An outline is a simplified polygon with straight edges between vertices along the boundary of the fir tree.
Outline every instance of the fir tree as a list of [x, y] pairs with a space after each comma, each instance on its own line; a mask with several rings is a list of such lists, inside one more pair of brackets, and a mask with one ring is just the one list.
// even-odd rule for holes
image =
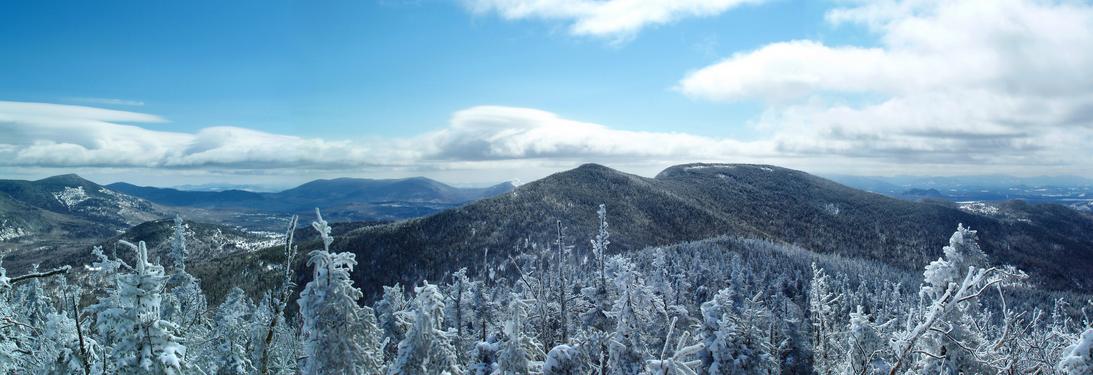
[[105, 367], [110, 373], [127, 374], [176, 374], [189, 367], [186, 357], [186, 349], [177, 325], [160, 317], [162, 295], [167, 279], [162, 266], [148, 262], [147, 248], [143, 241], [135, 245], [123, 241], [122, 244], [136, 251], [134, 267], [125, 267], [132, 272], [120, 271], [116, 276], [116, 286], [93, 308], [97, 317], [96, 325], [99, 336], [103, 338], [108, 348], [108, 363]]
[[455, 349], [451, 344], [451, 333], [443, 330], [444, 310], [444, 298], [436, 286], [425, 282], [422, 286], [414, 288], [416, 294], [413, 304], [413, 323], [405, 338], [399, 343], [397, 356], [393, 364], [389, 367], [388, 374], [393, 375], [430, 375], [446, 373], [455, 374], [461, 372], [456, 359]]
[[313, 277], [301, 293], [298, 303], [303, 323], [301, 331], [304, 358], [300, 371], [305, 374], [375, 374], [382, 370], [382, 345], [373, 312], [370, 308], [358, 306], [357, 302], [363, 295], [361, 291], [353, 286], [350, 274], [356, 263], [354, 253], [331, 253], [328, 248], [333, 241], [328, 225], [316, 208], [317, 220], [312, 224], [321, 236], [324, 249], [312, 251], [309, 255], [307, 265], [313, 267]]

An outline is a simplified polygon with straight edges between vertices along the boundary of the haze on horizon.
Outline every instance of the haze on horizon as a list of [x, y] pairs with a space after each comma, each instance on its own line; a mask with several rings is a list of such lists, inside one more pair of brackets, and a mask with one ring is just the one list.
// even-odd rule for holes
[[507, 180], [528, 181], [590, 161], [648, 177], [673, 164], [700, 162], [773, 164], [824, 175], [988, 175], [1093, 177], [1093, 47], [1093, 4], [1076, 1], [831, 1], [700, 0], [646, 4], [637, 2], [464, 0], [449, 2], [265, 2], [260, 5], [237, 3], [6, 3], [0, 13], [0, 72], [0, 178], [31, 179], [72, 172], [102, 183], [120, 181], [159, 186], [219, 183], [286, 187], [316, 178], [425, 176], [457, 185], [481, 186]]

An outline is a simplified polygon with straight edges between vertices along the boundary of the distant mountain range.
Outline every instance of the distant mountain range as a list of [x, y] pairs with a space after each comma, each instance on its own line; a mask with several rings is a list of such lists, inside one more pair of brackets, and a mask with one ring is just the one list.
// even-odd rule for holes
[[[416, 219], [362, 227], [335, 238], [334, 249], [356, 253], [359, 263], [353, 274], [356, 282], [374, 297], [381, 286], [400, 282], [407, 286], [424, 279], [436, 282], [462, 265], [474, 271], [484, 262], [503, 262], [531, 247], [550, 246], [556, 235], [556, 221], [564, 224], [567, 243], [575, 245], [580, 259], [596, 229], [596, 206], [606, 204], [611, 227], [611, 252], [624, 252], [724, 235], [757, 238], [798, 245], [812, 251], [845, 257], [874, 260], [916, 273], [937, 257], [959, 223], [977, 229], [984, 249], [998, 263], [1013, 264], [1033, 274], [1033, 282], [1051, 289], [1093, 291], [1093, 276], [1085, 271], [1093, 268], [1093, 218], [1060, 205], [1032, 205], [1015, 202], [979, 207], [964, 207], [943, 202], [914, 202], [866, 192], [798, 171], [766, 165], [722, 164], [692, 164], [670, 167], [652, 179], [624, 173], [600, 165], [590, 164], [520, 186], [515, 191]], [[268, 250], [219, 260], [203, 271], [223, 283], [234, 282], [221, 276], [227, 270], [238, 270], [276, 260], [281, 249]], [[301, 249], [319, 246], [304, 243]]]
[[234, 211], [256, 212], [286, 216], [298, 213], [309, 213], [317, 207], [323, 209], [332, 220], [345, 221], [394, 220], [421, 216], [483, 198], [510, 192], [515, 186], [508, 182], [485, 188], [457, 188], [423, 177], [401, 179], [372, 179], [344, 178], [317, 180], [281, 192], [255, 192], [240, 190], [208, 191], [187, 191], [170, 188], [145, 187], [124, 183], [115, 183], [107, 185], [109, 189], [144, 199], [161, 205], [219, 211]]
[[872, 177], [836, 175], [828, 177], [840, 183], [863, 190], [908, 200], [937, 199], [957, 202], [964, 201], [996, 201], [1019, 200], [1036, 203], [1057, 203], [1080, 209], [1093, 204], [1093, 180], [1081, 177], [1070, 176], [1017, 177], [1001, 175], [933, 177], [913, 176]]
[[313, 181], [295, 188], [275, 193], [259, 193], [240, 190], [210, 191], [188, 191], [166, 188], [143, 187], [125, 183], [117, 183], [101, 186], [72, 173], [34, 181], [0, 180], [0, 254], [33, 250], [39, 254], [8, 262], [9, 269], [17, 269], [18, 264], [48, 260], [48, 254], [67, 254], [72, 246], [85, 253], [90, 244], [127, 232], [143, 223], [180, 214], [188, 219], [209, 223], [225, 233], [242, 229], [282, 232], [289, 216], [296, 214], [312, 215], [315, 208], [321, 208], [331, 221], [390, 221], [426, 215], [479, 199], [509, 192], [515, 187], [508, 182], [486, 188], [458, 188], [425, 178], [378, 180], [344, 178]]

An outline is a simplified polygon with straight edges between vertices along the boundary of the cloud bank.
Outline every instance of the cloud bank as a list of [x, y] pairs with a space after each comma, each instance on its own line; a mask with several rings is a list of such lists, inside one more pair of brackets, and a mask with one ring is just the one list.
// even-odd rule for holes
[[[207, 127], [191, 133], [146, 128], [132, 124], [155, 124], [167, 121], [155, 115], [78, 106], [42, 103], [0, 102], [0, 164], [11, 167], [60, 168], [106, 167], [113, 168], [166, 168], [183, 169], [214, 168], [234, 170], [301, 169], [349, 170], [373, 167], [401, 167], [449, 169], [532, 161], [676, 161], [718, 159], [769, 154], [773, 148], [764, 142], [753, 143], [668, 132], [639, 132], [614, 129], [603, 125], [567, 119], [552, 113], [536, 109], [494, 106], [473, 107], [456, 112], [447, 125], [434, 131], [407, 138], [347, 141], [335, 141], [272, 133], [237, 127]], [[169, 125], [154, 125], [165, 129]]]

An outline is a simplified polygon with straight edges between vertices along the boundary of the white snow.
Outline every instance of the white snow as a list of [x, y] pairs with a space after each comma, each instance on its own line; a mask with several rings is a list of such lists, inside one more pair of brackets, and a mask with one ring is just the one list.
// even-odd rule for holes
[[54, 198], [66, 207], [71, 209], [78, 204], [87, 200], [90, 199], [82, 186], [78, 186], [76, 187], [65, 187], [62, 191], [53, 193]]
[[985, 202], [977, 201], [966, 201], [964, 202], [957, 202], [961, 210], [971, 213], [988, 216], [999, 215], [999, 210], [997, 207]]
[[14, 224], [9, 223], [7, 219], [0, 221], [0, 241], [5, 241], [17, 238], [26, 236], [30, 234], [30, 232], [14, 225]]
[[733, 165], [715, 164], [708, 165], [699, 165], [683, 167], [685, 171], [708, 169], [732, 169], [737, 167]]

